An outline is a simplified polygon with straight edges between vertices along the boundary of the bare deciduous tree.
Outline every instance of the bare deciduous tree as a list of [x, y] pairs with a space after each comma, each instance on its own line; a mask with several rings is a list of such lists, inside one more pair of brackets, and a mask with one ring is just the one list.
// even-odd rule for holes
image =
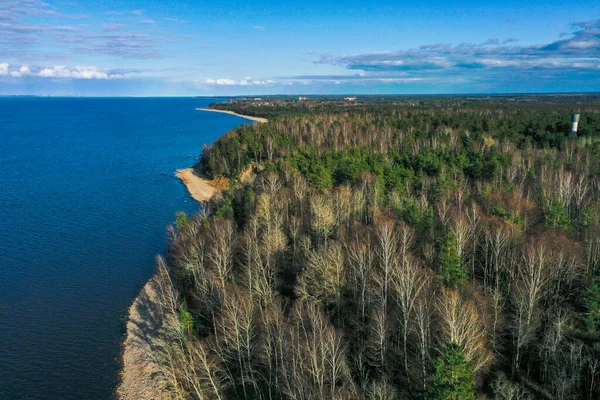
[[211, 267], [216, 274], [220, 282], [220, 288], [224, 289], [226, 282], [233, 278], [231, 272], [233, 268], [234, 245], [235, 239], [234, 232], [234, 228], [230, 220], [223, 220], [213, 219], [211, 226], [210, 233], [211, 245], [208, 254], [208, 258], [211, 262]]
[[492, 384], [492, 388], [497, 400], [529, 400], [534, 398], [519, 384], [512, 382], [506, 378], [504, 374], [500, 373], [498, 377]]
[[332, 200], [328, 195], [318, 195], [310, 198], [311, 220], [311, 227], [314, 233], [318, 243], [325, 243], [327, 239], [334, 231], [336, 222], [336, 218]]
[[485, 338], [487, 336], [479, 313], [473, 302], [469, 300], [462, 300], [458, 292], [450, 289], [445, 289], [438, 303], [438, 310], [440, 318], [442, 343], [455, 343], [461, 346], [464, 350], [466, 360], [471, 364], [475, 373], [488, 365], [492, 361], [493, 357], [492, 353], [487, 349]]
[[527, 247], [523, 256], [523, 261], [518, 269], [519, 279], [514, 288], [513, 296], [513, 300], [515, 308], [513, 331], [515, 350], [513, 368], [515, 372], [519, 369], [522, 349], [534, 339], [534, 333], [536, 329], [539, 315], [537, 313], [540, 300], [542, 296], [544, 288], [548, 281], [547, 272], [545, 268], [546, 258], [546, 251], [544, 247], [532, 244]]
[[303, 299], [307, 300], [311, 299], [327, 303], [336, 303], [340, 300], [345, 281], [343, 257], [340, 245], [336, 242], [330, 242], [326, 246], [314, 251], [310, 251], [308, 255], [308, 261], [298, 281], [297, 290], [298, 295]]
[[350, 244], [345, 246], [345, 252], [348, 258], [348, 272], [350, 273], [349, 280], [353, 292], [360, 311], [359, 320], [362, 325], [366, 321], [367, 307], [369, 299], [369, 290], [372, 285], [372, 270], [374, 263], [374, 255], [369, 238], [365, 240], [356, 234], [351, 240]]
[[398, 313], [397, 317], [401, 324], [404, 365], [405, 373], [410, 382], [408, 363], [408, 354], [407, 345], [409, 333], [411, 329], [411, 320], [415, 311], [417, 300], [428, 283], [429, 276], [425, 274], [415, 259], [408, 254], [401, 266], [395, 271], [393, 279], [395, 298], [398, 308]]
[[215, 340], [219, 342], [220, 354], [224, 360], [231, 360], [235, 365], [239, 375], [235, 381], [242, 385], [245, 399], [251, 394], [248, 384], [256, 389], [257, 379], [254, 365], [258, 350], [257, 341], [257, 328], [255, 320], [255, 304], [249, 294], [239, 290], [228, 289], [225, 294], [221, 311], [215, 327]]
[[414, 330], [416, 333], [419, 352], [419, 357], [421, 377], [421, 386], [423, 391], [426, 391], [427, 387], [427, 369], [430, 356], [431, 332], [430, 326], [432, 318], [431, 301], [429, 298], [429, 293], [422, 293], [421, 297], [418, 300], [415, 309], [415, 325]]
[[376, 231], [377, 242], [376, 253], [378, 257], [378, 271], [375, 275], [375, 282], [378, 287], [378, 299], [383, 313], [387, 315], [387, 310], [389, 299], [389, 292], [394, 272], [398, 265], [398, 233], [393, 221], [383, 220], [378, 223]]

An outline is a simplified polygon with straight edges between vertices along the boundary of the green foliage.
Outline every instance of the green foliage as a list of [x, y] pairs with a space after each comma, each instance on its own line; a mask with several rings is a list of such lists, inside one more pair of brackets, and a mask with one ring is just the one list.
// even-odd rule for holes
[[359, 177], [362, 172], [370, 171], [370, 167], [365, 158], [358, 149], [353, 149], [353, 151], [345, 152], [332, 153], [332, 157], [333, 177], [337, 185], [338, 184], [346, 184], [353, 183], [358, 180]]
[[600, 204], [595, 204], [587, 206], [576, 221], [579, 232], [583, 233], [587, 228], [600, 221]]
[[[521, 112], [521, 106], [515, 110], [495, 107], [495, 100], [489, 100], [467, 110], [438, 109], [433, 115], [428, 107], [415, 107], [411, 101], [409, 108], [401, 108], [403, 115], [401, 119], [397, 119], [398, 105], [388, 104], [386, 100], [370, 101], [359, 107], [353, 106], [351, 114], [344, 115], [346, 105], [334, 102], [321, 104], [317, 111], [304, 105], [286, 101], [265, 107], [255, 106], [248, 102], [236, 102], [212, 105], [216, 108], [269, 117], [294, 115], [298, 118], [283, 119], [286, 125], [263, 124], [245, 125], [234, 130], [204, 151], [200, 169], [211, 175], [237, 176], [252, 160], [264, 165], [299, 156], [306, 159], [304, 163], [297, 163], [296, 167], [320, 188], [330, 187], [327, 175], [331, 175], [334, 185], [355, 182], [363, 171], [379, 176], [385, 175], [387, 189], [398, 188], [399, 181], [417, 172], [436, 177], [446, 165], [455, 168], [471, 179], [491, 179], [498, 176], [502, 169], [510, 164], [510, 155], [505, 152], [498, 152], [494, 144], [499, 139], [510, 139], [524, 147], [528, 146], [562, 148], [568, 138], [570, 110], [557, 113], [554, 109], [530, 107], [529, 112]], [[592, 127], [600, 128], [600, 117], [590, 114], [581, 124], [582, 132], [595, 132]], [[383, 137], [372, 135], [373, 129], [380, 132], [388, 128], [394, 132], [382, 148], [388, 147], [389, 151], [376, 150]], [[347, 146], [334, 145], [341, 132], [354, 138]], [[423, 145], [430, 139], [434, 139], [443, 146]], [[452, 141], [453, 136], [461, 138], [454, 149]], [[314, 133], [323, 135], [323, 140], [313, 140]], [[347, 131], [349, 125], [354, 125], [357, 131]], [[492, 139], [482, 150], [482, 141]], [[323, 115], [334, 122], [324, 122]], [[292, 126], [294, 131], [303, 133], [289, 134]], [[417, 151], [410, 150], [414, 143]], [[319, 160], [323, 165], [314, 166]], [[324, 174], [323, 167], [330, 172]], [[407, 131], [412, 132], [407, 139]], [[387, 157], [378, 157], [387, 153]]]
[[[255, 197], [256, 197], [254, 189], [251, 187], [246, 190], [236, 191], [232, 199], [232, 206], [234, 218], [239, 228], [243, 228], [250, 217], [251, 213], [254, 211], [255, 203]], [[225, 214], [229, 213], [229, 210], [221, 210], [224, 215], [221, 216], [226, 216]]]
[[421, 152], [414, 157], [413, 168], [416, 170], [421, 170], [428, 174], [433, 175], [439, 173], [441, 169], [443, 164], [443, 160], [440, 153], [430, 148], [427, 148]]
[[506, 212], [501, 206], [497, 205], [492, 209], [491, 214], [494, 215], [499, 216], [503, 218], [506, 218], [507, 213]]
[[554, 198], [550, 200], [545, 213], [545, 221], [547, 226], [551, 228], [565, 229], [569, 227], [569, 219], [566, 207], [564, 205], [558, 198]]
[[217, 217], [226, 218], [230, 219], [234, 217], [234, 213], [233, 202], [232, 198], [228, 196], [226, 196], [219, 204], [219, 206], [216, 212]]
[[408, 198], [404, 198], [401, 204], [396, 209], [397, 215], [405, 221], [405, 222], [414, 227], [418, 238], [423, 238], [430, 234], [433, 229], [434, 223], [434, 213], [432, 207], [428, 207], [426, 210], [422, 210], [414, 201]]
[[332, 175], [330, 169], [329, 171], [321, 161], [318, 161], [311, 165], [306, 174], [306, 177], [309, 183], [317, 190], [322, 190], [331, 189], [333, 185]]
[[491, 214], [495, 215], [507, 220], [516, 225], [520, 227], [522, 226], [522, 221], [518, 213], [513, 210], [511, 210], [508, 212], [504, 210], [501, 206], [497, 205], [492, 209]]
[[206, 216], [202, 218], [201, 224], [203, 228], [208, 228], [210, 226], [210, 222], [208, 217]]
[[175, 225], [178, 229], [182, 229], [187, 223], [188, 221], [188, 217], [186, 213], [182, 211], [176, 213]]
[[587, 298], [585, 302], [586, 312], [584, 315], [584, 320], [589, 330], [594, 331], [600, 331], [600, 276], [596, 276]]
[[182, 305], [180, 309], [180, 321], [181, 325], [188, 336], [192, 333], [194, 326], [194, 320], [192, 315], [187, 309], [185, 305]]
[[588, 145], [588, 147], [594, 156], [596, 161], [596, 163], [595, 174], [600, 176], [600, 141], [596, 140], [599, 139], [596, 137], [594, 142]]
[[475, 400], [474, 380], [472, 369], [466, 360], [463, 349], [457, 343], [451, 343], [445, 347], [444, 355], [436, 360], [435, 375], [430, 394], [432, 400]]
[[445, 285], [450, 288], [456, 288], [461, 286], [468, 278], [467, 272], [461, 262], [461, 260], [457, 250], [457, 241], [453, 229], [449, 229], [445, 235], [440, 239], [439, 248], [440, 251], [439, 256], [440, 272]]
[[[597, 268], [599, 256], [597, 233], [600, 205], [592, 176], [600, 166], [600, 100], [585, 113], [580, 127], [588, 136], [561, 151], [567, 142], [570, 109], [514, 99], [500, 101], [494, 96], [487, 99], [417, 99], [406, 105], [405, 99], [357, 101], [351, 107], [327, 98], [286, 107], [273, 98], [263, 102], [234, 100], [218, 107], [278, 120], [274, 123], [246, 125], [231, 131], [204, 152], [200, 167], [208, 174], [229, 176], [231, 184], [219, 199], [211, 202], [211, 217], [176, 221], [182, 228], [168, 257], [174, 283], [184, 303], [177, 316], [190, 341], [226, 345], [206, 347], [208, 360], [214, 360], [217, 375], [224, 379], [221, 398], [283, 398], [276, 377], [289, 376], [300, 391], [289, 398], [380, 398], [475, 399], [474, 372], [482, 383], [481, 396], [492, 396], [491, 376], [511, 371], [554, 397], [558, 389], [583, 398], [597, 398], [599, 388], [582, 361], [573, 362], [569, 346], [576, 342], [586, 358], [597, 359], [598, 350], [590, 346], [600, 328], [600, 278], [596, 278], [588, 293], [583, 271]], [[384, 275], [378, 266], [385, 255], [377, 224], [392, 220], [407, 241], [408, 260], [414, 260], [416, 281], [426, 279], [424, 286], [412, 285], [404, 275]], [[521, 290], [529, 288], [527, 255], [540, 256], [536, 268], [560, 267], [562, 272], [535, 289], [537, 301], [526, 303]], [[589, 190], [566, 205], [557, 200], [558, 185], [550, 185], [565, 168]], [[415, 323], [398, 323], [396, 310], [407, 287], [423, 287], [415, 299], [418, 308], [422, 295], [429, 305], [406, 313]], [[564, 314], [564, 329], [585, 324], [590, 330], [578, 330], [586, 339], [564, 334], [555, 353], [548, 354], [548, 339], [553, 339]], [[444, 314], [440, 284], [459, 289], [461, 302]], [[450, 343], [434, 365], [431, 353], [438, 343], [448, 344], [448, 325], [461, 330], [461, 345]], [[260, 184], [262, 176], [273, 173], [280, 177], [268, 204], [255, 205], [262, 192], [274, 188]], [[249, 323], [245, 344], [230, 335], [223, 343], [220, 331], [229, 336], [240, 318]], [[332, 368], [345, 372], [319, 387], [312, 387], [313, 377]], [[318, 363], [300, 363], [313, 343], [327, 350]], [[246, 183], [235, 179], [252, 161], [259, 179]], [[460, 256], [455, 230], [441, 228], [449, 223], [467, 234]], [[217, 216], [236, 223], [234, 231], [223, 236]], [[393, 331], [411, 325], [405, 350]], [[325, 199], [327, 206], [314, 208], [313, 196]], [[577, 232], [555, 232], [547, 227], [562, 229], [577, 228]], [[537, 205], [531, 202], [531, 193], [539, 193]], [[502, 382], [502, 388], [512, 389], [511, 382]], [[560, 101], [561, 95], [543, 101]], [[482, 324], [465, 324], [478, 318]], [[397, 368], [395, 361], [403, 362], [405, 368]]]

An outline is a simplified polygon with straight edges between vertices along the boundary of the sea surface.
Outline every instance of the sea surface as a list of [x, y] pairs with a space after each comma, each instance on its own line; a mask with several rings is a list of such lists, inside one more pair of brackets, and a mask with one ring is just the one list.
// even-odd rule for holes
[[165, 250], [167, 243], [166, 226], [173, 222], [177, 211], [195, 212], [198, 206], [174, 174], [174, 169], [192, 166], [204, 143], [210, 143], [235, 126], [249, 121], [234, 116], [194, 110], [224, 99], [188, 98], [68, 98], [0, 97], [0, 399], [110, 399], [114, 394], [120, 364], [120, 345], [123, 340], [128, 307], [154, 270], [154, 256]]

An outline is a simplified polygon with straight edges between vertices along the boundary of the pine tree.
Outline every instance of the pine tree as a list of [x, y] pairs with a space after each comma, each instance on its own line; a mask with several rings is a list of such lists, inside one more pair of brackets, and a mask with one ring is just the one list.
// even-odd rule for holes
[[446, 235], [441, 238], [440, 243], [440, 253], [439, 257], [440, 267], [440, 271], [445, 284], [448, 288], [455, 288], [461, 285], [468, 278], [467, 273], [463, 267], [458, 253], [456, 236], [453, 229], [449, 229]]
[[434, 380], [431, 391], [431, 399], [436, 400], [475, 400], [474, 381], [471, 367], [466, 360], [462, 347], [455, 343], [451, 343], [445, 347], [444, 355], [436, 360], [436, 371]]
[[175, 226], [179, 229], [180, 229], [184, 228], [187, 223], [189, 219], [186, 213], [182, 211], [178, 212], [176, 214]]
[[585, 305], [587, 309], [587, 313], [584, 315], [584, 319], [588, 328], [593, 331], [600, 330], [600, 276], [595, 277], [595, 278], [589, 294], [587, 300], [585, 301]]
[[567, 210], [564, 204], [557, 198], [550, 201], [545, 214], [546, 224], [549, 227], [553, 228], [564, 229], [568, 228], [569, 224], [569, 219]]

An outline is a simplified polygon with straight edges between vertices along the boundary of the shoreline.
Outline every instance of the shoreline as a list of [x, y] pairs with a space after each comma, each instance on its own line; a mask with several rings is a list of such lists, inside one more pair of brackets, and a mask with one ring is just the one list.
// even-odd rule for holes
[[121, 357], [123, 364], [119, 374], [120, 380], [114, 392], [117, 398], [125, 400], [154, 399], [164, 399], [167, 385], [165, 381], [161, 376], [161, 370], [156, 361], [149, 355], [149, 351], [156, 343], [161, 325], [161, 317], [158, 311], [158, 296], [155, 286], [154, 275], [144, 286], [131, 305], [128, 311], [128, 320], [126, 326], [126, 337], [122, 344], [122, 350]]
[[232, 111], [207, 108], [196, 108], [196, 110], [201, 111], [218, 112], [236, 116], [250, 120], [260, 123], [264, 123], [268, 122], [268, 118], [257, 117], [239, 114]]
[[[159, 365], [148, 355], [148, 349], [155, 346], [161, 324], [161, 317], [158, 313], [158, 296], [155, 286], [155, 275], [153, 274], [140, 291], [133, 301], [128, 310], [125, 337], [121, 345], [121, 368], [119, 374], [119, 381], [114, 391], [116, 397], [123, 400], [164, 399], [167, 385], [164, 379]], [[190, 196], [200, 203], [204, 203], [208, 201], [216, 194], [227, 187], [229, 183], [228, 178], [205, 179], [195, 174], [192, 167], [177, 170], [176, 175], [185, 185]], [[261, 123], [268, 121], [265, 119], [239, 115], [231, 112], [208, 109], [198, 109], [208, 111], [221, 112], [235, 115]]]
[[215, 182], [204, 179], [195, 174], [193, 168], [186, 168], [184, 169], [177, 170], [176, 176], [183, 182], [192, 198], [199, 202], [204, 202], [209, 201], [212, 197], [219, 189], [215, 184]]
[[[149, 354], [149, 350], [156, 345], [162, 322], [158, 309], [158, 294], [156, 290], [155, 273], [146, 283], [135, 298], [128, 310], [125, 337], [121, 345], [121, 356], [122, 366], [119, 373], [119, 382], [114, 392], [118, 399], [127, 400], [155, 399], [159, 400], [166, 399], [165, 395], [167, 386], [160, 367], [157, 363]], [[212, 180], [204, 179], [195, 174], [193, 168], [186, 168], [177, 171], [176, 175], [185, 185], [190, 196], [200, 203], [207, 202], [228, 184], [228, 180], [224, 178]]]

